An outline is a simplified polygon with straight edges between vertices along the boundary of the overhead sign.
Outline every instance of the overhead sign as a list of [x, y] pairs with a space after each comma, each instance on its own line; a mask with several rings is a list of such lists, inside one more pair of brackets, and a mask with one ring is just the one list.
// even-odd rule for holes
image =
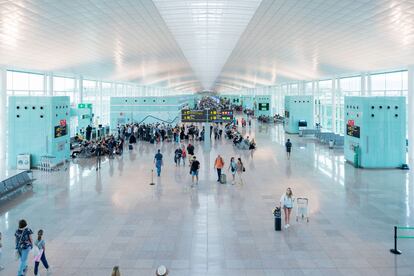
[[81, 109], [87, 108], [92, 109], [92, 104], [88, 103], [80, 103], [79, 105], [78, 103], [78, 108]]
[[224, 122], [232, 122], [233, 120], [233, 111], [231, 110], [209, 110], [208, 115], [208, 122], [213, 122], [217, 123]]
[[182, 110], [181, 119], [182, 122], [205, 122], [207, 121], [207, 110]]
[[232, 122], [233, 120], [233, 111], [231, 110], [182, 110], [181, 119], [182, 122], [191, 122], [195, 123], [212, 122], [218, 123], [223, 122]]
[[259, 110], [262, 111], [269, 111], [270, 107], [269, 103], [259, 103]]

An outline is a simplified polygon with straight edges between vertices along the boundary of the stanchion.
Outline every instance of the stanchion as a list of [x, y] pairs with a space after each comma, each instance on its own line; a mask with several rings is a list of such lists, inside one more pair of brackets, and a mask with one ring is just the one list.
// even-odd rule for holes
[[391, 251], [390, 252], [394, 254], [399, 255], [401, 254], [401, 251], [397, 249], [397, 226], [394, 226], [394, 248], [389, 250]]
[[155, 185], [153, 178], [153, 174], [154, 170], [152, 168], [151, 173], [151, 181], [149, 185]]

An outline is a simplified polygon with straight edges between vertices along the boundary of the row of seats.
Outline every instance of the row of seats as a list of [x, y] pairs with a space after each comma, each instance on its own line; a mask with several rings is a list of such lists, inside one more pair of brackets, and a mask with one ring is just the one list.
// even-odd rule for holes
[[0, 198], [3, 198], [12, 194], [18, 190], [26, 186], [26, 185], [30, 185], [33, 183], [34, 179], [32, 179], [29, 175], [30, 171], [23, 171], [0, 182]]
[[333, 141], [334, 146], [340, 147], [344, 146], [344, 136], [330, 132], [321, 132], [319, 131], [315, 133], [315, 137], [322, 143], [327, 144], [330, 142], [328, 141]]

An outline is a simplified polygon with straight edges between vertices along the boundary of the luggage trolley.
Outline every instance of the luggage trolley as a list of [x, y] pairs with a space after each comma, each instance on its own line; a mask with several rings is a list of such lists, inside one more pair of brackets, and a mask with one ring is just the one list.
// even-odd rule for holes
[[297, 198], [296, 201], [296, 221], [298, 221], [300, 216], [303, 220], [304, 219], [306, 218], [307, 222], [309, 222], [309, 213], [308, 202], [308, 198]]

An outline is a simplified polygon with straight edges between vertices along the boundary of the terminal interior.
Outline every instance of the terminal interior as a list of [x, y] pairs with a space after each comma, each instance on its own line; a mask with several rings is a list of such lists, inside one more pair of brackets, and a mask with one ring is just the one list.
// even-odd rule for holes
[[[147, 0], [40, 1], [6, 0], [0, 3], [0, 275], [164, 276], [231, 275], [414, 275], [414, 142], [414, 5], [411, 1], [297, 0]], [[34, 231], [28, 244], [23, 244], [18, 232], [27, 229]], [[38, 232], [41, 228], [46, 247], [38, 246]], [[35, 258], [47, 258], [49, 266]], [[19, 227], [21, 220], [27, 221], [27, 227]]]

